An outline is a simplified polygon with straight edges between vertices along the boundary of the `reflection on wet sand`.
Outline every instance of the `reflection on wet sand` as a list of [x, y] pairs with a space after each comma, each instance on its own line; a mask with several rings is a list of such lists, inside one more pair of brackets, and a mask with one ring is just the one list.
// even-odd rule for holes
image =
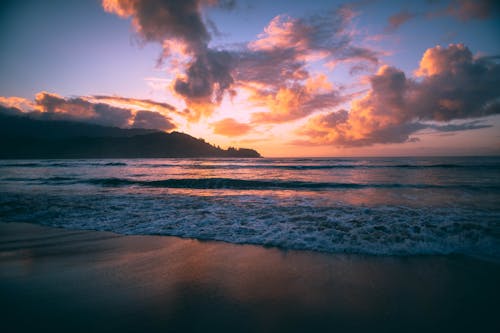
[[[492, 328], [499, 325], [493, 304], [499, 295], [500, 267], [496, 264], [458, 257], [419, 257], [407, 258], [346, 255], [328, 255], [310, 252], [284, 251], [277, 249], [156, 236], [118, 236], [114, 234], [88, 231], [79, 232], [22, 224], [0, 224], [0, 303], [6, 312], [7, 324], [19, 331], [49, 328], [53, 331], [107, 331], [111, 330], [126, 331], [148, 330], [193, 331], [227, 330], [246, 331], [363, 330], [374, 329], [415, 331], [449, 329], [473, 329], [479, 326]], [[22, 318], [35, 316], [38, 321], [27, 321]]]

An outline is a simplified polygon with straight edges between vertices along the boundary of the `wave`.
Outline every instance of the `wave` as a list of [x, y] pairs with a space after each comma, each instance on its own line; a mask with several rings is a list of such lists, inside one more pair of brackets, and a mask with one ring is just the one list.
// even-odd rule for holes
[[145, 168], [181, 168], [185, 169], [218, 170], [256, 169], [299, 170], [324, 170], [347, 169], [457, 169], [500, 170], [500, 164], [457, 164], [449, 163], [427, 164], [373, 164], [355, 163], [339, 164], [339, 160], [332, 164], [289, 164], [273, 163], [277, 161], [271, 161], [268, 163], [251, 164], [243, 163], [219, 163], [201, 164], [195, 163], [191, 164], [165, 163], [103, 162], [73, 161], [67, 162], [40, 161], [42, 162], [28, 162], [0, 163], [0, 168], [45, 168], [49, 167], [64, 168], [89, 167], [123, 167], [127, 166]]
[[62, 162], [60, 163], [55, 163], [43, 164], [40, 166], [47, 167], [84, 167], [89, 166], [96, 167], [94, 166], [101, 167], [105, 167], [112, 166], [110, 167], [119, 166], [127, 166], [128, 164], [124, 162], [107, 162], [103, 163], [95, 162], [78, 162], [74, 163], [68, 162]]
[[200, 189], [255, 190], [311, 190], [358, 189], [367, 189], [371, 188], [390, 189], [406, 188], [413, 189], [450, 189], [473, 190], [499, 190], [500, 186], [493, 184], [470, 185], [468, 184], [452, 184], [446, 185], [442, 184], [404, 183], [357, 183], [323, 182], [290, 181], [278, 180], [247, 180], [228, 178], [175, 178], [155, 180], [142, 180], [126, 178], [89, 178], [85, 179], [66, 177], [52, 177], [48, 178], [3, 178], [4, 181], [21, 181], [38, 182], [42, 184], [53, 185], [66, 185], [85, 184], [106, 187], [122, 187], [137, 186], [157, 188]]
[[398, 164], [394, 165], [388, 164], [387, 165], [381, 164], [318, 164], [311, 165], [307, 164], [220, 164], [176, 164], [172, 163], [152, 164], [144, 164], [133, 165], [142, 168], [180, 168], [189, 169], [214, 170], [261, 169], [266, 169], [271, 170], [275, 169], [282, 170], [324, 170], [347, 169], [468, 169], [491, 169], [495, 170], [500, 169], [500, 165], [474, 165], [452, 164], [432, 164], [428, 165], [410, 164]]
[[124, 162], [112, 162], [102, 163], [94, 162], [96, 163], [82, 162], [52, 162], [48, 163], [44, 162], [36, 163], [26, 162], [28, 163], [4, 163], [0, 164], [0, 168], [9, 168], [13, 167], [18, 168], [36, 168], [59, 167], [74, 167], [97, 166], [127, 166], [128, 164]]
[[44, 165], [40, 163], [7, 163], [5, 164], [0, 164], [0, 167], [6, 167], [4, 168], [13, 167], [40, 167]]
[[277, 247], [288, 249], [355, 253], [379, 255], [409, 255], [458, 253], [493, 258], [500, 262], [500, 236], [498, 222], [500, 210], [481, 209], [460, 207], [436, 207], [414, 208], [399, 206], [383, 206], [368, 207], [337, 203], [323, 204], [312, 197], [307, 198], [308, 204], [304, 204], [303, 196], [292, 196], [277, 200], [265, 195], [223, 196], [197, 196], [170, 194], [154, 195], [122, 195], [94, 193], [63, 194], [57, 193], [0, 193], [0, 217], [6, 222], [30, 222], [74, 229], [88, 229], [112, 231], [123, 234], [145, 234], [166, 235]]

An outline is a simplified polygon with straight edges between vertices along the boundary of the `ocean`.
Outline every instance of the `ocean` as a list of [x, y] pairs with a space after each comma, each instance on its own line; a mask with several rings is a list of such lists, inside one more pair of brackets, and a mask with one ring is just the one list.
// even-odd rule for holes
[[420, 157], [416, 158], [344, 158], [176, 159], [0, 160], [0, 222], [26, 222], [65, 228], [98, 230], [130, 235], [165, 235], [276, 247], [287, 249], [371, 255], [394, 255], [401, 256], [458, 254], [500, 261], [500, 157]]

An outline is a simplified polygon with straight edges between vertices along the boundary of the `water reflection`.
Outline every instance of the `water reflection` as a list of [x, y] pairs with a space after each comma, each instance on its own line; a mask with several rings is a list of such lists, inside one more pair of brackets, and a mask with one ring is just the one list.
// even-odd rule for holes
[[[260, 332], [269, 331], [339, 330], [398, 330], [402, 327], [417, 331], [433, 329], [437, 326], [456, 329], [465, 324], [476, 323], [491, 325], [495, 316], [491, 292], [498, 292], [497, 279], [499, 272], [498, 266], [462, 258], [430, 257], [403, 258], [326, 255], [316, 253], [288, 251], [164, 237], [139, 236], [111, 238], [103, 233], [86, 233], [82, 243], [82, 236], [68, 234], [43, 247], [38, 239], [21, 245], [33, 250], [8, 257], [0, 256], [2, 271], [2, 288], [9, 287], [23, 303], [14, 302], [10, 293], [5, 293], [0, 303], [11, 302], [10, 307], [3, 307], [8, 315], [7, 327], [21, 308], [24, 317], [35, 314], [42, 319], [38, 325], [49, 323], [55, 329], [79, 324], [80, 331], [90, 329], [98, 331], [171, 330], [187, 331], [228, 330]], [[26, 261], [28, 255], [31, 269], [20, 277], [15, 271], [16, 263]], [[26, 226], [15, 232], [44, 234], [47, 229]], [[3, 235], [14, 232], [1, 226]], [[29, 325], [29, 321], [19, 321], [16, 325]], [[0, 252], [6, 246], [0, 239]]]

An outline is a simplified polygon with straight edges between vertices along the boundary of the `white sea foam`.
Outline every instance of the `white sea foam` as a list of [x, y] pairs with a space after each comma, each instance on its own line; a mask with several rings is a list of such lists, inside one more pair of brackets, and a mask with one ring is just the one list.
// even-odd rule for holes
[[155, 234], [225, 241], [234, 243], [273, 246], [289, 249], [386, 255], [446, 254], [455, 253], [484, 256], [500, 259], [500, 210], [481, 211], [457, 207], [421, 209], [406, 207], [388, 206], [366, 207], [341, 204], [325, 206], [308, 198], [241, 195], [234, 196], [144, 195], [118, 195], [109, 193], [100, 195], [40, 195], [20, 194], [0, 195], [0, 218], [5, 221], [24, 221], [68, 228], [112, 231], [123, 234]]
[[482, 158], [407, 158], [363, 159], [203, 159], [56, 160], [0, 161], [0, 221], [17, 221], [37, 223], [68, 228], [104, 230], [125, 234], [157, 234], [273, 246], [289, 249], [388, 255], [450, 254], [457, 253], [500, 259], [500, 157]]

